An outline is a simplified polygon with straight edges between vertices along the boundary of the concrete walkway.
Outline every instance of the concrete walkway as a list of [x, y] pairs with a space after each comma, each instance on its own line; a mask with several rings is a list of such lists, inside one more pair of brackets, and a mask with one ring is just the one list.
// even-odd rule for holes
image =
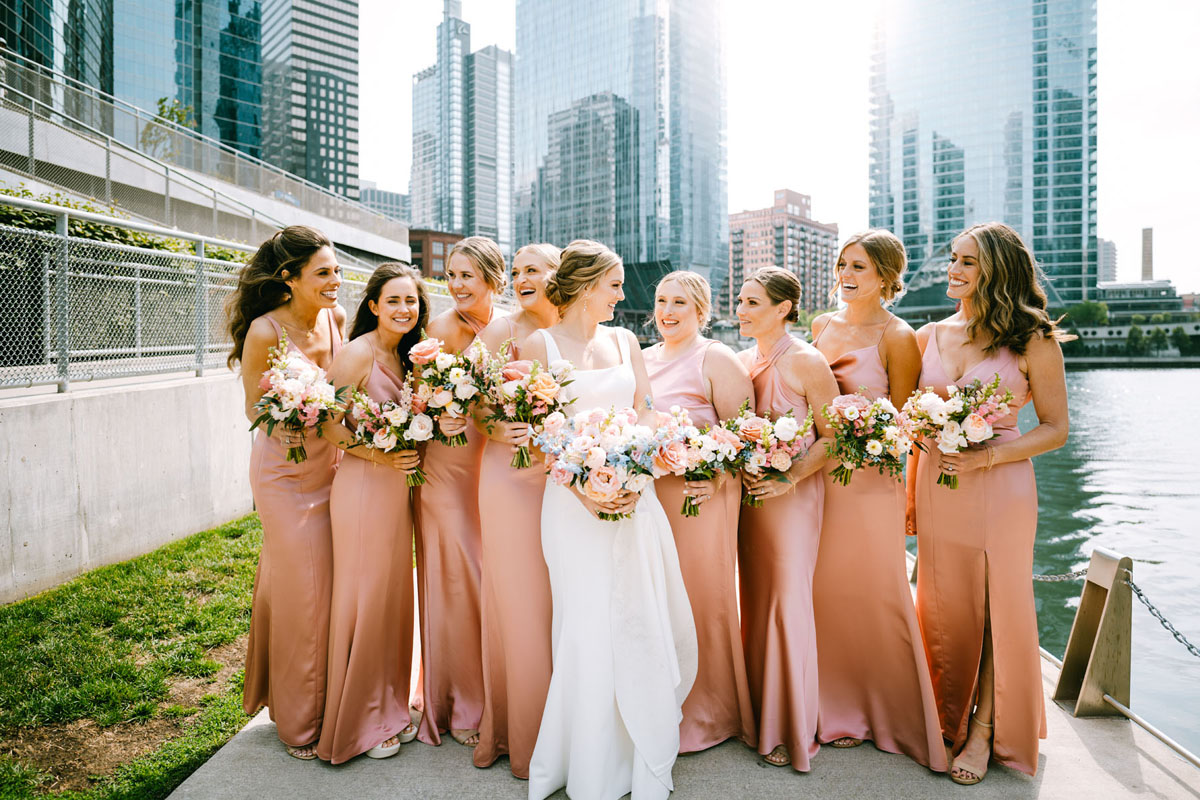
[[[868, 745], [850, 750], [821, 749], [808, 775], [769, 766], [741, 743], [729, 742], [705, 752], [679, 758], [675, 768], [676, 798], [773, 798], [820, 797], [824, 800], [871, 798], [1071, 798], [1075, 800], [1105, 800], [1138, 797], [1200, 799], [1200, 772], [1144, 730], [1123, 719], [1077, 719], [1048, 701], [1048, 739], [1042, 743], [1038, 774], [1034, 778], [994, 765], [982, 785], [961, 788], [901, 756], [883, 753]], [[437, 748], [414, 742], [404, 746], [398, 756], [382, 761], [359, 758], [335, 768], [321, 761], [301, 762], [287, 756], [275, 735], [275, 728], [263, 711], [171, 795], [171, 800], [212, 800], [228, 798], [299, 800], [337, 798], [380, 800], [526, 798], [527, 784], [510, 776], [505, 758], [486, 771], [472, 767], [469, 750], [448, 738]], [[1044, 688], [1048, 698], [1057, 679], [1057, 668], [1043, 660]]]

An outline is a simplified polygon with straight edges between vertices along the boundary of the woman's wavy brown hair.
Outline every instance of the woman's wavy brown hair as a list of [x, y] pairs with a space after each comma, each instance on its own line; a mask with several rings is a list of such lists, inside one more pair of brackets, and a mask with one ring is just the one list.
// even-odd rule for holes
[[597, 284], [608, 271], [622, 263], [621, 258], [603, 244], [590, 240], [574, 240], [562, 251], [560, 265], [546, 282], [546, 296], [562, 313], [588, 289]]
[[873, 229], [852, 235], [843, 245], [834, 263], [832, 287], [829, 293], [830, 298], [836, 302], [840, 294], [840, 271], [839, 264], [842, 260], [846, 249], [851, 246], [857, 244], [863, 248], [879, 276], [881, 281], [880, 296], [885, 305], [890, 305], [903, 292], [904, 286], [902, 279], [906, 266], [906, 254], [903, 242], [890, 231], [885, 229]]
[[298, 225], [284, 228], [263, 243], [239, 273], [237, 288], [226, 301], [228, 328], [233, 344], [227, 363], [230, 368], [242, 358], [245, 339], [252, 321], [278, 307], [290, 299], [291, 293], [285, 280], [299, 276], [305, 265], [323, 247], [332, 247], [331, 241], [321, 232], [311, 227]]
[[1041, 273], [1033, 253], [1014, 229], [1002, 223], [992, 222], [972, 226], [955, 238], [956, 242], [969, 235], [978, 246], [979, 277], [971, 302], [972, 317], [967, 328], [968, 339], [984, 344], [984, 349], [988, 354], [1006, 346], [1019, 355], [1024, 354], [1030, 340], [1037, 336], [1044, 336], [1061, 342], [1076, 338], [1059, 328], [1047, 311], [1047, 295], [1041, 284]]
[[401, 262], [387, 262], [378, 266], [368, 280], [349, 335], [349, 341], [378, 328], [378, 315], [370, 309], [370, 302], [379, 303], [383, 287], [392, 279], [408, 277], [412, 279], [415, 285], [418, 299], [418, 317], [413, 328], [401, 337], [397, 347], [397, 355], [407, 374], [413, 367], [408, 351], [421, 340], [422, 332], [428, 323], [429, 313], [429, 305], [424, 281], [419, 272], [412, 267]]

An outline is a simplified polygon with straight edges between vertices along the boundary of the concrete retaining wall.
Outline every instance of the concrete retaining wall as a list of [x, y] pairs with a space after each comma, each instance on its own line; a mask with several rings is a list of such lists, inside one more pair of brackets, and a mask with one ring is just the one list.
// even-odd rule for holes
[[145, 553], [170, 541], [249, 513], [253, 503], [247, 477], [251, 439], [244, 414], [241, 383], [235, 375], [223, 371], [220, 375], [76, 390], [64, 395], [47, 395], [0, 400], [0, 507], [6, 512], [0, 520], [0, 602], [9, 602], [48, 588], [87, 570]]

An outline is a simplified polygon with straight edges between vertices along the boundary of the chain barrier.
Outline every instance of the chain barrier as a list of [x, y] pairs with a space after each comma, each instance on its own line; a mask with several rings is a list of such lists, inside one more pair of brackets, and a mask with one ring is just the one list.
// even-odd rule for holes
[[1127, 575], [1125, 582], [1132, 590], [1149, 611], [1174, 638], [1186, 648], [1191, 655], [1200, 658], [1200, 649], [1188, 641], [1147, 597], [1132, 579]]
[[1086, 568], [1068, 573], [1052, 575], [1034, 574], [1032, 577], [1034, 581], [1045, 582], [1062, 582], [1086, 577], [1089, 571]]

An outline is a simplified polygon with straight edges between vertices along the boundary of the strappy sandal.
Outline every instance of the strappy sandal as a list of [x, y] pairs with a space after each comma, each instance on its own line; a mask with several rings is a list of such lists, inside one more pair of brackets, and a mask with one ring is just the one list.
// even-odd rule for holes
[[313, 742], [305, 746], [293, 746], [285, 744], [285, 749], [288, 755], [299, 760], [307, 761], [316, 759], [317, 757], [315, 750], [317, 742]]
[[397, 734], [399, 741], [403, 744], [411, 742], [416, 738], [418, 730], [417, 722], [415, 720], [411, 722]]
[[768, 754], [763, 756], [763, 760], [768, 764], [779, 767], [787, 766], [791, 763], [791, 759], [787, 749], [784, 745], [779, 745]]
[[478, 730], [468, 729], [462, 730], [451, 730], [451, 735], [454, 740], [463, 746], [474, 747], [478, 745], [480, 740], [480, 736]]
[[830, 746], [838, 749], [850, 749], [862, 745], [864, 740], [848, 736], [846, 737], [841, 737], [830, 742], [829, 743]]
[[[987, 759], [981, 768], [977, 768], [973, 765], [959, 763], [959, 759], [955, 758], [951, 765], [949, 776], [954, 783], [965, 786], [978, 784], [983, 780], [987, 773], [991, 755], [990, 745]], [[994, 724], [983, 722], [972, 714], [971, 720], [984, 728], [992, 729]]]

